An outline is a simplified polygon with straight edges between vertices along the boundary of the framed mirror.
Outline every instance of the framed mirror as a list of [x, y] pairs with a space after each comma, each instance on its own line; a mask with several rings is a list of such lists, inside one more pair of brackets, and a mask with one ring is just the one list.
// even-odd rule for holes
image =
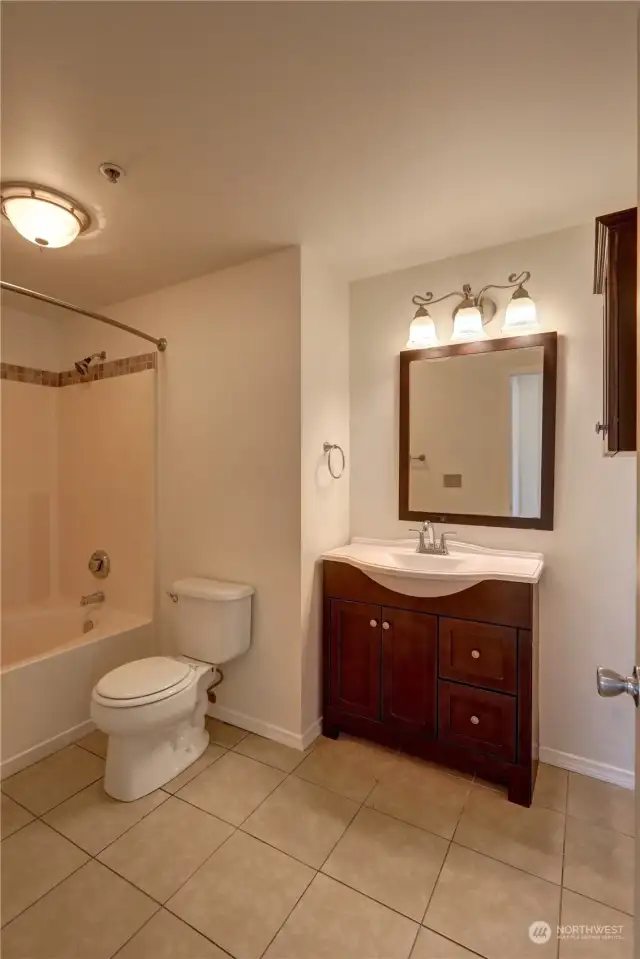
[[425, 520], [463, 524], [553, 530], [557, 353], [557, 333], [541, 334], [486, 340], [400, 353], [399, 518], [403, 520]]

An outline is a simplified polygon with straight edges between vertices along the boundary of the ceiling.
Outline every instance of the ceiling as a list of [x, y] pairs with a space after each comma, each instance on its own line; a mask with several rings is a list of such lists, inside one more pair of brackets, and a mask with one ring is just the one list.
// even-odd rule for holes
[[[611, 2], [527, 3], [371, 3], [3, 2], [2, 180], [26, 179], [64, 190], [91, 210], [94, 229], [67, 249], [40, 251], [3, 223], [3, 278], [96, 308], [295, 243], [312, 243], [352, 279], [568, 226], [636, 202], [636, 4]], [[97, 171], [103, 160], [121, 164], [128, 173], [123, 183], [112, 187]]]

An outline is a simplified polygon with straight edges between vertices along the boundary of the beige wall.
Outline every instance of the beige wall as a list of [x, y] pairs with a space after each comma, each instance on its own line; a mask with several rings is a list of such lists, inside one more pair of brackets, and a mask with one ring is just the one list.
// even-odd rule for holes
[[[59, 396], [59, 561], [61, 592], [75, 602], [83, 594], [103, 589], [108, 602], [116, 608], [150, 616], [153, 611], [154, 587], [153, 560], [155, 544], [155, 443], [156, 371], [145, 371], [133, 374], [55, 389]], [[86, 567], [90, 556], [95, 549], [106, 549], [112, 564], [108, 580], [96, 580]]]
[[[410, 461], [410, 509], [420, 511], [510, 516], [511, 509], [512, 430], [510, 380], [512, 374], [542, 370], [542, 348], [529, 351], [521, 350], [467, 355], [440, 360], [415, 362], [410, 367], [410, 443], [412, 456], [425, 455], [425, 462], [414, 459]], [[462, 487], [444, 487], [443, 474], [461, 474]]]
[[[171, 607], [166, 592], [176, 578], [196, 575], [249, 583], [255, 587], [253, 641], [250, 652], [227, 665], [218, 700], [227, 718], [260, 723], [265, 734], [301, 733], [300, 598], [300, 250], [290, 249], [104, 309], [109, 315], [169, 340], [168, 350], [159, 356], [159, 426], [158, 525], [159, 549], [158, 611], [164, 649], [174, 650], [170, 627]], [[106, 348], [110, 358], [132, 351], [133, 337], [94, 324], [80, 327], [78, 339], [67, 344], [70, 353]], [[149, 347], [139, 340], [137, 352], [145, 352]]]
[[[636, 456], [603, 457], [602, 443], [594, 433], [594, 425], [602, 416], [602, 302], [592, 294], [593, 225], [586, 225], [354, 283], [352, 289], [351, 348], [351, 535], [379, 537], [407, 536], [408, 525], [397, 520], [398, 354], [406, 345], [413, 293], [433, 290], [436, 296], [469, 282], [475, 290], [489, 282], [504, 282], [509, 272], [530, 269], [533, 279], [526, 285], [537, 303], [543, 330], [557, 330], [560, 336], [557, 415], [555, 529], [550, 532], [457, 526], [460, 538], [483, 545], [542, 551], [547, 563], [541, 584], [541, 742], [546, 759], [565, 762], [572, 756], [604, 768], [605, 775], [622, 777], [633, 768], [633, 712], [621, 699], [602, 704], [596, 693], [595, 668], [603, 663], [627, 674], [634, 655], [635, 617], [635, 538]], [[432, 312], [443, 342], [451, 336], [451, 300], [434, 306]], [[487, 329], [490, 336], [499, 335], [509, 292], [495, 291], [499, 312]]]
[[6, 611], [48, 602], [57, 596], [59, 587], [57, 560], [58, 538], [57, 522], [58, 460], [58, 389], [5, 380], [0, 382], [2, 458], [1, 463], [1, 504], [2, 606]]
[[[309, 730], [321, 714], [321, 665], [322, 587], [320, 555], [324, 551], [346, 543], [349, 537], [349, 436], [348, 285], [331, 271], [316, 253], [302, 247], [301, 384], [301, 560], [302, 644], [302, 730]], [[324, 440], [341, 445], [345, 453], [347, 465], [343, 477], [337, 481], [330, 476], [322, 447]], [[334, 453], [334, 462], [340, 465], [339, 455]]]

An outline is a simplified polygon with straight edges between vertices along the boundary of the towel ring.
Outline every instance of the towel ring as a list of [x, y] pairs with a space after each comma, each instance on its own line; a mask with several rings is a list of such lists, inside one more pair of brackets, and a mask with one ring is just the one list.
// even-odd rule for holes
[[[345, 469], [346, 463], [345, 455], [343, 449], [337, 444], [332, 444], [328, 442], [323, 442], [323, 450], [327, 455], [327, 463], [330, 474], [335, 479], [339, 479], [343, 474]], [[334, 450], [338, 450], [342, 459], [342, 464], [339, 472], [335, 472], [332, 466], [331, 455]]]

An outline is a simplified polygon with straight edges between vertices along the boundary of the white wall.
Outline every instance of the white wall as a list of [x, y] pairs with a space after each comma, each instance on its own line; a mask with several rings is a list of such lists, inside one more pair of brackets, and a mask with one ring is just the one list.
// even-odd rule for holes
[[[302, 660], [302, 728], [305, 733], [321, 715], [321, 653], [322, 591], [320, 555], [323, 551], [348, 542], [349, 534], [349, 309], [347, 284], [334, 274], [313, 251], [303, 247], [301, 281], [302, 300], [301, 337], [301, 585], [303, 655]], [[341, 479], [332, 479], [327, 467], [327, 458], [322, 448], [325, 441], [342, 445], [348, 465]], [[339, 454], [333, 453], [334, 469], [341, 464]]]
[[[169, 340], [169, 349], [159, 356], [159, 445], [158, 508], [160, 619], [166, 649], [171, 648], [170, 601], [164, 593], [176, 578], [195, 575], [250, 583], [255, 587], [253, 645], [247, 654], [228, 664], [218, 698], [221, 707], [271, 725], [275, 730], [300, 732], [301, 696], [300, 643], [300, 250], [290, 249], [107, 308], [110, 316]], [[100, 340], [91, 339], [91, 328], [82, 327], [86, 349], [106, 348], [110, 357], [154, 348], [105, 327], [98, 331]]]
[[[557, 416], [555, 529], [549, 532], [477, 527], [458, 527], [461, 537], [481, 544], [543, 551], [547, 565], [541, 584], [541, 744], [548, 749], [631, 771], [633, 764], [633, 711], [622, 700], [602, 701], [596, 695], [595, 668], [602, 663], [626, 673], [634, 659], [635, 627], [635, 566], [636, 462], [633, 456], [605, 458], [593, 424], [602, 417], [601, 301], [592, 294], [593, 226], [587, 225], [361, 281], [351, 287], [351, 535], [391, 537], [406, 535], [408, 525], [397, 520], [398, 448], [398, 353], [405, 348], [414, 293], [432, 290], [436, 296], [469, 282], [475, 290], [488, 282], [506, 282], [507, 274], [529, 268], [533, 276], [527, 287], [536, 301], [543, 330], [557, 330], [560, 336]], [[451, 301], [432, 308], [441, 339], [446, 342], [451, 332]], [[498, 336], [509, 293], [496, 291], [499, 312], [487, 331]]]
[[3, 301], [1, 315], [1, 358], [3, 362], [56, 372], [62, 369], [61, 364], [63, 327], [61, 319], [24, 312], [7, 305]]

